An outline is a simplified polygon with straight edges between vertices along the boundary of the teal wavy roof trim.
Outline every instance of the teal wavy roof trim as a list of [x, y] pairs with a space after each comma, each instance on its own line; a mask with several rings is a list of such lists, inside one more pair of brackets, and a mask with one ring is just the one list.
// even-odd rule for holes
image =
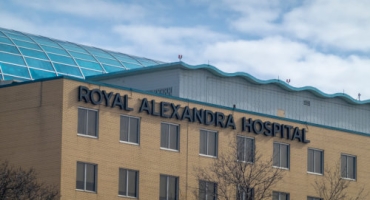
[[202, 69], [206, 70], [217, 76], [224, 77], [239, 77], [244, 79], [251, 83], [256, 84], [262, 85], [273, 84], [278, 86], [287, 91], [292, 92], [301, 92], [306, 91], [311, 93], [321, 98], [339, 98], [347, 102], [347, 103], [360, 105], [365, 104], [370, 104], [370, 100], [364, 100], [360, 101], [353, 98], [347, 94], [343, 93], [328, 94], [323, 92], [316, 88], [311, 86], [299, 87], [294, 87], [290, 85], [283, 81], [277, 79], [263, 80], [258, 79], [253, 76], [249, 74], [244, 72], [240, 72], [230, 73], [224, 72], [215, 67], [211, 65], [206, 64], [198, 65], [190, 65], [183, 62], [174, 62], [172, 63], [167, 63], [138, 69], [134, 69], [120, 72], [116, 72], [107, 74], [88, 77], [87, 79], [94, 80], [101, 80], [105, 79], [118, 77], [124, 75], [135, 74], [139, 74], [144, 71], [146, 72], [166, 70], [170, 68], [172, 69], [176, 67], [184, 69], [193, 69], [191, 70]]

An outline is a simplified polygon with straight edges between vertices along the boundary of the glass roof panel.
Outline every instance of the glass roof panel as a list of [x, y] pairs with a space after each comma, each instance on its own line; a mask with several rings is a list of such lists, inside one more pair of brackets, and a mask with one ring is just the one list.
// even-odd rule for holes
[[76, 64], [72, 58], [70, 57], [63, 56], [54, 54], [48, 53], [48, 55], [50, 59], [51, 60], [53, 61], [67, 64], [76, 65]]
[[85, 47], [89, 52], [95, 56], [99, 56], [102, 57], [114, 59], [111, 55], [102, 50], [95, 48], [89, 47]]
[[13, 44], [9, 39], [4, 37], [0, 37], [0, 42], [3, 43], [9, 44]]
[[34, 49], [41, 50], [41, 49], [37, 44], [23, 41], [18, 40], [14, 39], [13, 38], [13, 42], [18, 46], [27, 47], [25, 48], [30, 48]]
[[0, 64], [4, 74], [12, 75], [17, 76], [25, 77], [26, 78], [30, 78], [29, 72], [27, 67], [24, 66], [24, 67], [8, 64], [2, 63]]
[[142, 68], [142, 66], [141, 65], [137, 65], [130, 63], [123, 63], [124, 65], [127, 69], [131, 69]]
[[18, 50], [15, 46], [11, 45], [1, 44], [0, 42], [0, 51], [8, 52], [18, 54], [20, 54]]
[[34, 69], [31, 68], [29, 69], [33, 79], [38, 79], [51, 77], [55, 77], [56, 75], [56, 73], [54, 72], [50, 72]]
[[118, 66], [122, 66], [117, 60], [107, 59], [109, 58], [104, 58], [96, 56], [97, 60], [102, 63], [113, 65]]
[[11, 39], [16, 39], [25, 41], [34, 42], [29, 38], [21, 35], [15, 34], [7, 33], [8, 37], [13, 38]]
[[78, 52], [87, 53], [85, 50], [76, 45], [70, 44], [72, 43], [59, 42], [60, 45], [64, 48], [68, 50], [70, 50]]
[[23, 81], [27, 81], [31, 80], [29, 77], [29, 79], [17, 77], [12, 76], [8, 75], [4, 75], [4, 80], [14, 80]]
[[114, 72], [126, 70], [125, 68], [113, 67], [114, 66], [104, 65], [103, 63], [103, 66], [107, 72]]
[[45, 53], [40, 51], [28, 49], [20, 47], [21, 48], [19, 48], [23, 55], [27, 56], [34, 57], [42, 59], [44, 59], [48, 60], [48, 58]]
[[51, 40], [47, 38], [43, 37], [32, 36], [32, 39], [36, 41], [36, 42], [41, 44], [55, 47], [59, 47], [60, 49], [60, 46], [58, 44]]
[[58, 72], [66, 74], [71, 75], [82, 77], [81, 73], [78, 67], [75, 67], [61, 64], [55, 63], [54, 64], [54, 65], [57, 71]]
[[88, 61], [84, 60], [76, 59], [76, 63], [77, 62], [79, 66], [86, 68], [93, 69], [101, 71], [103, 71], [103, 70], [100, 65], [99, 63]]
[[102, 74], [104, 73], [100, 71], [96, 71], [85, 69], [83, 69], [81, 68], [82, 71], [86, 78], [86, 76], [90, 76]]
[[122, 62], [131, 63], [139, 65], [141, 65], [141, 64], [131, 57], [128, 56], [123, 54], [114, 54], [114, 56]]
[[42, 69], [54, 71], [54, 69], [51, 63], [47, 61], [44, 61], [36, 59], [25, 57], [27, 64], [31, 67]]
[[84, 59], [92, 61], [97, 61], [90, 55], [85, 54], [72, 51], [69, 51], [70, 54], [75, 57], [78, 58]]
[[147, 66], [157, 65], [157, 63], [148, 59], [136, 58], [142, 65]]
[[49, 46], [41, 45], [43, 49], [47, 52], [58, 54], [63, 55], [69, 56], [69, 54], [63, 49], [51, 47]]
[[15, 55], [6, 53], [0, 52], [0, 61], [2, 61], [16, 64], [25, 65], [23, 58], [20, 56]]
[[0, 36], [5, 36], [1, 31], [0, 32]]

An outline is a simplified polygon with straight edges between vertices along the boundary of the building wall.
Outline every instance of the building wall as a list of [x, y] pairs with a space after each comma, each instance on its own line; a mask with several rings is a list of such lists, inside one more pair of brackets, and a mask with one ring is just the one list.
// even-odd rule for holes
[[[141, 93], [73, 81], [65, 79], [64, 84], [63, 113], [61, 185], [62, 199], [125, 199], [118, 196], [118, 168], [124, 168], [138, 170], [140, 174], [139, 187], [139, 199], [157, 199], [159, 195], [159, 187], [160, 173], [179, 177], [180, 199], [194, 199], [193, 192], [198, 186], [198, 182], [195, 177], [194, 167], [210, 165], [215, 158], [206, 157], [199, 155], [199, 129], [218, 130], [219, 138], [219, 153], [228, 152], [230, 141], [234, 140], [237, 135], [245, 135], [255, 138], [257, 151], [263, 154], [265, 159], [271, 158], [273, 151], [273, 142], [282, 142], [290, 145], [290, 169], [286, 170], [283, 180], [275, 186], [273, 190], [290, 193], [290, 199], [304, 199], [308, 196], [316, 196], [312, 186], [314, 180], [323, 178], [323, 176], [307, 173], [307, 152], [309, 147], [324, 150], [325, 167], [334, 168], [339, 161], [341, 153], [351, 154], [357, 156], [357, 180], [350, 183], [350, 193], [357, 191], [360, 187], [369, 185], [370, 173], [367, 169], [370, 159], [368, 145], [370, 137], [328, 129], [287, 121], [282, 118], [271, 118], [265, 115], [253, 115], [247, 112], [235, 112], [208, 105], [174, 99], [170, 99]], [[164, 101], [192, 108], [205, 109], [222, 112], [226, 115], [233, 114], [237, 126], [236, 130], [216, 127], [212, 125], [207, 126], [180, 120], [163, 118], [138, 112], [142, 98], [153, 99], [158, 103]], [[242, 117], [258, 119], [294, 126], [307, 129], [307, 137], [311, 142], [306, 144], [277, 137], [268, 137], [251, 133], [242, 132], [240, 126]], [[94, 89], [129, 95], [129, 104], [134, 110], [129, 112], [114, 108], [77, 101], [78, 86], [82, 85]], [[76, 190], [76, 161], [98, 164], [98, 185], [97, 193], [85, 192]], [[78, 107], [84, 107], [99, 110], [99, 137], [95, 139], [77, 135], [77, 113]], [[140, 145], [132, 145], [119, 142], [119, 118], [121, 114], [141, 117]], [[160, 122], [178, 123], [180, 127], [180, 150], [177, 152], [160, 149]]]
[[[282, 116], [291, 119], [293, 119], [333, 127], [361, 132], [370, 134], [370, 125], [368, 122], [370, 119], [370, 105], [360, 105], [350, 104], [339, 98], [324, 98], [316, 96], [310, 92], [305, 91], [299, 92], [289, 92], [274, 84], [262, 85], [257, 85], [249, 82], [239, 77], [234, 77], [230, 78], [217, 76], [205, 70], [180, 70], [180, 88], [179, 97], [191, 99], [229, 107], [236, 105], [236, 108], [276, 116]], [[304, 105], [304, 101], [310, 101], [310, 106]]]
[[57, 80], [53, 81], [48, 81], [31, 83], [8, 87], [0, 88], [0, 158], [0, 162], [7, 161], [16, 168], [21, 167], [24, 169], [34, 168], [36, 171], [40, 180], [52, 185], [60, 186], [61, 154], [62, 112], [62, 101], [63, 95], [62, 84], [62, 80]]

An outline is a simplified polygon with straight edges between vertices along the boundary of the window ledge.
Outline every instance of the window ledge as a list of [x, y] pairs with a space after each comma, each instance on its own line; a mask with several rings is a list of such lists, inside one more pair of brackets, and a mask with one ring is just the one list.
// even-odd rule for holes
[[341, 177], [341, 179], [350, 181], [354, 181], [355, 183], [356, 179], [355, 179], [343, 177]]
[[123, 195], [118, 195], [118, 197], [125, 198], [137, 199], [138, 197], [127, 196]]
[[166, 148], [162, 147], [159, 148], [162, 150], [163, 150], [175, 152], [179, 152], [179, 150]]
[[96, 136], [92, 136], [78, 133], [77, 136], [85, 137], [89, 138], [98, 139], [98, 137]]
[[96, 194], [98, 193], [96, 191], [92, 191], [79, 189], [74, 189], [77, 191], [82, 192], [84, 192]]
[[[288, 168], [276, 166], [273, 166], [273, 168], [274, 168], [285, 170], [289, 170], [287, 171], [291, 170]], [[310, 173], [309, 171], [308, 173]]]
[[204, 154], [198, 154], [203, 157], [213, 158], [217, 158], [217, 156], [208, 155]]
[[[139, 143], [135, 143], [126, 141], [121, 141], [121, 140], [118, 142], [125, 144], [133, 145], [138, 146], [139, 146]], [[126, 197], [125, 195], [124, 197]], [[121, 196], [122, 196], [122, 195], [121, 194]]]
[[323, 176], [323, 174], [319, 173], [311, 172], [307, 172], [307, 174], [318, 175]]

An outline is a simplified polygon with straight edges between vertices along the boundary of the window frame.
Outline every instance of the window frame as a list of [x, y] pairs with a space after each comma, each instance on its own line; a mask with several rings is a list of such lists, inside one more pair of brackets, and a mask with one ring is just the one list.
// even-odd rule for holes
[[249, 188], [246, 190], [250, 190], [246, 192], [250, 193], [251, 197], [248, 199], [247, 198], [245, 194], [247, 193], [244, 191], [240, 191], [240, 188], [242, 187], [238, 186], [237, 185], [236, 198], [234, 199], [239, 200], [252, 200], [254, 199], [254, 188]]
[[[165, 122], [161, 122], [160, 135], [161, 133], [160, 138], [160, 149], [172, 151], [179, 152], [180, 150], [180, 125], [178, 124]], [[162, 147], [162, 124], [168, 125], [169, 130], [170, 130], [171, 125], [172, 126], [176, 126], [177, 128], [177, 149], [170, 148], [170, 142], [171, 142], [170, 138], [171, 132], [169, 131], [167, 137], [169, 138], [168, 141], [167, 147]]]
[[[324, 175], [324, 150], [320, 149], [312, 148], [308, 148], [307, 155], [307, 173], [311, 174], [320, 175]], [[313, 171], [309, 171], [308, 162], [309, 164], [309, 151], [312, 150], [314, 152], [318, 151], [321, 152], [321, 173], [317, 172], [315, 172], [315, 169]], [[313, 157], [313, 161], [315, 161], [315, 157]], [[315, 167], [315, 163], [312, 165]], [[314, 153], [313, 154], [314, 156]]]
[[309, 196], [308, 195], [307, 200], [324, 200], [321, 198], [315, 197]]
[[[204, 200], [217, 200], [218, 188], [218, 183], [216, 182], [207, 181], [203, 180], [199, 180], [199, 191], [198, 195], [199, 193], [199, 198], [200, 200], [202, 200], [201, 197], [200, 192], [201, 194], [201, 186], [202, 182], [205, 183], [205, 189], [204, 194], [205, 192], [205, 198]], [[211, 199], [209, 199], [208, 196], [209, 195], [208, 192], [208, 184], [211, 183], [213, 184], [213, 191], [215, 191], [215, 193], [209, 198], [213, 198]]]
[[[89, 192], [93, 193], [97, 193], [98, 181], [98, 165], [94, 163], [85, 162], [79, 161], [77, 161], [76, 166], [76, 190], [79, 191]], [[94, 190], [87, 190], [86, 184], [87, 182], [87, 178], [86, 174], [88, 164], [94, 166]], [[77, 188], [77, 184], [78, 170], [78, 165], [79, 163], [84, 165], [83, 171], [84, 175], [83, 173], [84, 180], [83, 181], [84, 185], [84, 189]]]
[[175, 178], [176, 182], [176, 186], [175, 190], [176, 195], [175, 200], [179, 200], [179, 177], [177, 176], [168, 175], [164, 174], [160, 174], [160, 179], [159, 184], [160, 182], [159, 193], [159, 199], [161, 199], [161, 177], [165, 177], [166, 179], [166, 200], [168, 200], [169, 196], [168, 197], [169, 191], [169, 184], [170, 186], [169, 179], [170, 177]]
[[[273, 142], [273, 167], [283, 169], [289, 170], [290, 168], [290, 144], [278, 142]], [[281, 151], [281, 146], [286, 146], [287, 148], [287, 167], [282, 167], [282, 163], [281, 160], [282, 156]], [[275, 165], [274, 161], [275, 155], [274, 149], [275, 151], [274, 145], [277, 144], [279, 145], [279, 166]]]
[[[357, 178], [357, 156], [356, 156], [349, 154], [342, 153], [341, 156], [341, 169], [340, 167], [341, 171], [340, 170], [341, 174], [341, 178], [349, 180], [351, 180], [355, 181]], [[348, 157], [350, 157], [354, 158], [353, 169], [354, 178], [349, 178], [348, 175], [349, 174], [348, 171]], [[347, 177], [343, 177], [342, 170], [343, 170], [342, 167], [342, 156], [345, 156], [346, 158], [346, 165], [347, 169], [346, 173]]]
[[[77, 116], [77, 135], [80, 136], [92, 138], [98, 138], [99, 136], [99, 111], [98, 109], [94, 109], [83, 107], [78, 107]], [[94, 112], [96, 113], [95, 130], [95, 135], [91, 135], [87, 134], [88, 132], [88, 111], [95, 111]], [[86, 114], [87, 114], [86, 121], [84, 121], [85, 125], [86, 133], [79, 133], [79, 120], [80, 120], [78, 116], [79, 116], [79, 111], [81, 110], [85, 110], [87, 111]]]
[[[119, 183], [118, 186], [118, 196], [123, 197], [135, 198], [139, 198], [139, 172], [138, 170], [134, 170], [125, 168], [119, 168], [119, 178], [118, 182], [120, 183], [120, 177], [121, 170], [126, 170], [126, 181], [125, 179], [126, 185], [126, 195], [120, 194], [120, 185]], [[129, 179], [128, 175], [129, 171], [137, 173], [136, 174], [136, 178], [135, 182], [136, 190], [136, 196], [130, 196], [128, 195]]]
[[[200, 136], [199, 145], [200, 143], [199, 148], [199, 155], [207, 157], [216, 158], [217, 158], [218, 154], [218, 145], [219, 147], [218, 140], [219, 140], [218, 131], [206, 129], [200, 129], [200, 133], [199, 131]], [[214, 133], [215, 135], [215, 155], [210, 155], [208, 152], [209, 151], [208, 146], [209, 141], [208, 136], [210, 133]], [[206, 154], [203, 154], [201, 151], [202, 147], [201, 149], [202, 142], [201, 144], [201, 139], [202, 131], [206, 132], [207, 136], [206, 139], [206, 148], [205, 148], [207, 152]]]
[[[120, 143], [124, 143], [136, 145], [140, 145], [140, 138], [141, 122], [141, 118], [139, 117], [127, 115], [120, 115], [120, 137], [119, 139]], [[133, 142], [129, 141], [130, 133], [131, 129], [130, 124], [130, 120], [133, 118], [138, 120], [137, 127], [137, 142]], [[129, 126], [127, 132], [127, 141], [121, 139], [123, 138], [121, 138], [122, 132], [121, 134], [122, 126], [122, 122], [121, 124], [122, 117], [127, 117], [129, 120], [128, 125], [129, 123]]]
[[[247, 163], [254, 163], [255, 161], [255, 138], [245, 136], [241, 135], [237, 135], [236, 142], [237, 140], [237, 161]], [[239, 145], [238, 138], [242, 138], [243, 139], [244, 147], [243, 145], [244, 150], [243, 155], [244, 155], [244, 159], [243, 160], [239, 160]], [[247, 140], [251, 140], [252, 142], [252, 147], [250, 147], [251, 149], [252, 155], [252, 161], [247, 161], [249, 160], [248, 158], [250, 157], [247, 157], [245, 151], [247, 151]]]
[[287, 196], [287, 200], [290, 200], [290, 194], [286, 192], [273, 191], [272, 198], [274, 200], [273, 197], [274, 199], [274, 193], [277, 193], [279, 195], [279, 199], [277, 200], [281, 200], [280, 197], [281, 194], [285, 194]]

